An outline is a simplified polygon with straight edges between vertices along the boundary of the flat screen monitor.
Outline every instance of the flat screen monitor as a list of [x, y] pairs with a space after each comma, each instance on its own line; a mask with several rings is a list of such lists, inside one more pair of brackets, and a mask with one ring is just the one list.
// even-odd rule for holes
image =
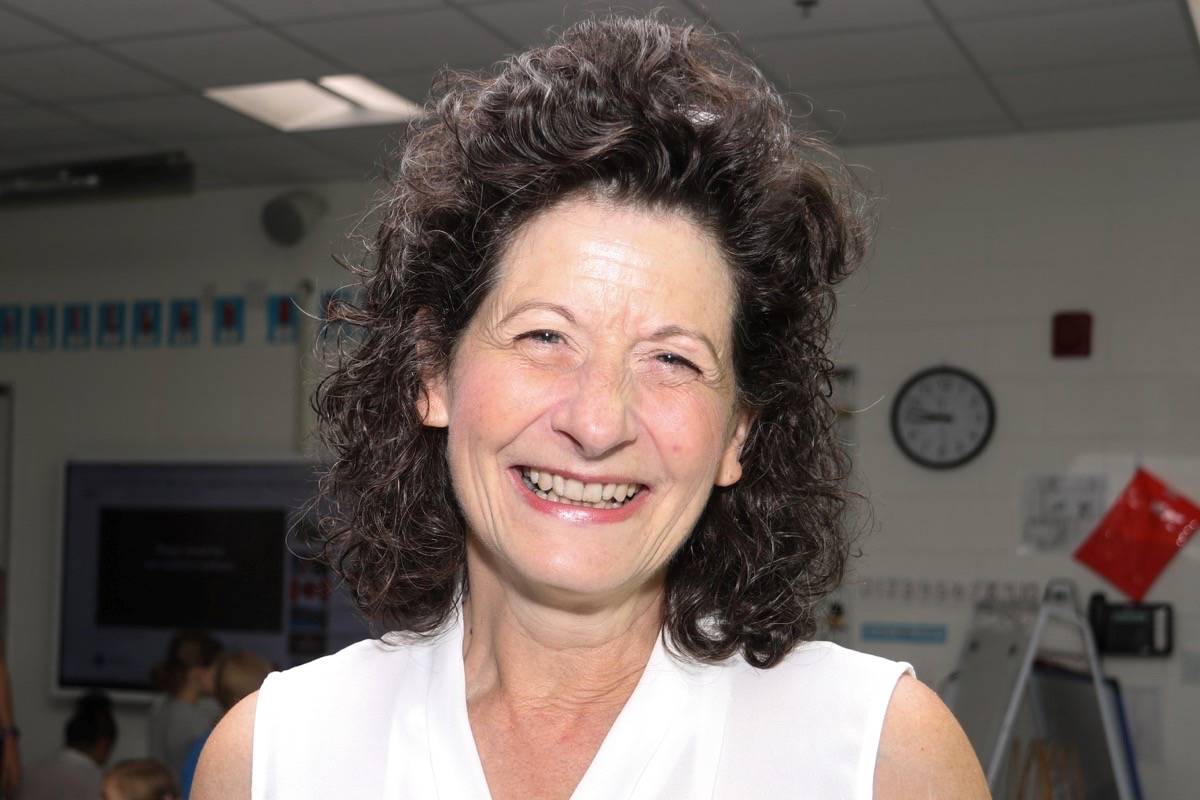
[[258, 652], [282, 669], [334, 651], [369, 635], [368, 628], [324, 564], [317, 562], [310, 505], [315, 489], [313, 465], [304, 463], [141, 463], [73, 462], [67, 464], [60, 592], [57, 688], [149, 691], [151, 668], [164, 659], [171, 637], [180, 630], [208, 630], [227, 648]]

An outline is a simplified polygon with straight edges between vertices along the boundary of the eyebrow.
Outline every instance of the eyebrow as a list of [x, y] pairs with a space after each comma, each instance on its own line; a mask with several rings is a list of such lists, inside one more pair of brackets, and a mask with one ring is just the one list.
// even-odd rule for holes
[[576, 319], [569, 309], [561, 305], [543, 301], [531, 300], [520, 303], [508, 312], [501, 320], [499, 324], [503, 325], [521, 314], [533, 310], [545, 310], [562, 316], [568, 323], [576, 324]]
[[[709, 337], [701, 332], [675, 324], [669, 324], [656, 329], [649, 338], [656, 341], [676, 336], [681, 336], [695, 340], [704, 345], [710, 352], [715, 361], [720, 361], [718, 350]], [[576, 319], [573, 313], [567, 308], [559, 304], [535, 300], [530, 300], [518, 304], [503, 317], [499, 324], [503, 325], [519, 315], [532, 310], [545, 310], [563, 317], [566, 321], [572, 324], [576, 324]]]

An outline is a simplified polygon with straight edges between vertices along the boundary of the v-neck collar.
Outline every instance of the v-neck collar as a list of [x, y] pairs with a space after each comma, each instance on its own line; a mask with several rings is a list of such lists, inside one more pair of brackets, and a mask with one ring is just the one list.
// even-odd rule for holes
[[[728, 688], [723, 668], [684, 665], [667, 653], [661, 636], [657, 638], [642, 675], [569, 800], [638, 800], [670, 796], [694, 798], [711, 796], [722, 743]], [[433, 782], [438, 797], [447, 800], [491, 797], [467, 713], [463, 644], [463, 621], [460, 609], [451, 628], [432, 645], [423, 721]], [[679, 786], [682, 779], [690, 788]]]

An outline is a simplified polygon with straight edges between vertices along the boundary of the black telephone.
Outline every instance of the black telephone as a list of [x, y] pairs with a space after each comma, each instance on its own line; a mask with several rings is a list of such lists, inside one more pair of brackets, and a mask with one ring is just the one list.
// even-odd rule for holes
[[1167, 603], [1135, 604], [1109, 604], [1101, 591], [1091, 594], [1088, 605], [1088, 617], [1099, 654], [1156, 657], [1164, 657], [1171, 654], [1173, 647], [1173, 608]]

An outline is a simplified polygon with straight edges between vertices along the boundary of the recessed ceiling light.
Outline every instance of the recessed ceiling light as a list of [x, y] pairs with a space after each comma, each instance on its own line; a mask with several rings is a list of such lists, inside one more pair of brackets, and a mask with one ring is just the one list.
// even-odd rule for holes
[[405, 122], [421, 115], [421, 107], [360, 76], [354, 75], [336, 75], [320, 79], [321, 87], [304, 79], [211, 88], [204, 91], [206, 97], [231, 109], [287, 132], [317, 130]]
[[359, 75], [350, 74], [321, 77], [318, 82], [321, 86], [345, 98], [366, 109], [376, 111], [397, 113], [412, 117], [421, 116], [422, 110], [419, 105]]

